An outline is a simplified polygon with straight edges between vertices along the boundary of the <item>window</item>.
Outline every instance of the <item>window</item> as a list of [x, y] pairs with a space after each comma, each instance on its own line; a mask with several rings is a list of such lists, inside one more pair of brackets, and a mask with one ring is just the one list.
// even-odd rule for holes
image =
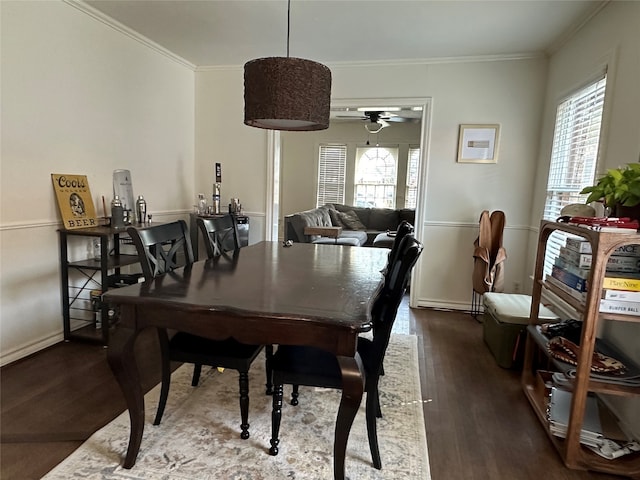
[[[546, 220], [556, 220], [564, 206], [574, 203], [584, 203], [586, 196], [579, 194], [583, 187], [594, 184], [606, 84], [606, 72], [598, 80], [572, 94], [558, 106], [557, 111], [544, 214]], [[545, 273], [549, 274], [552, 266], [561, 246], [565, 245], [566, 233], [554, 232], [548, 241], [545, 259]]]
[[320, 206], [329, 203], [336, 203], [343, 204], [345, 197], [345, 181], [346, 159], [347, 149], [346, 145], [320, 145], [319, 154], [318, 182], [316, 206]]
[[356, 154], [356, 167], [354, 187], [354, 205], [362, 207], [374, 207], [395, 208], [398, 148], [377, 147], [370, 147], [358, 148]]
[[417, 190], [418, 170], [420, 158], [420, 147], [410, 147], [409, 151], [407, 169], [406, 185], [405, 200], [405, 208], [416, 208], [417, 200]]

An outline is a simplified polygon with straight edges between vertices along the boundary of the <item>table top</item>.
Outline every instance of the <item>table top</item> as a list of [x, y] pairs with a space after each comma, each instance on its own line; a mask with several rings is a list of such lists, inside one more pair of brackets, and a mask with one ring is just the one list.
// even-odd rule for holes
[[380, 271], [386, 264], [388, 251], [384, 249], [300, 243], [285, 248], [280, 242], [262, 242], [239, 250], [235, 258], [199, 261], [188, 267], [163, 275], [149, 282], [111, 290], [104, 295], [106, 301], [117, 304], [152, 305], [163, 309], [232, 315], [275, 318], [292, 321], [318, 321], [325, 325], [356, 331], [365, 331], [371, 329], [368, 304], [382, 277]]

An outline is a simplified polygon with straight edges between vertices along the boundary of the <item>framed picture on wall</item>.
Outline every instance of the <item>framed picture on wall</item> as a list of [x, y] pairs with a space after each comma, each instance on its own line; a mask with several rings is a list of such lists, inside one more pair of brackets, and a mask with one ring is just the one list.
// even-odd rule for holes
[[500, 124], [460, 124], [457, 163], [497, 163], [498, 147]]

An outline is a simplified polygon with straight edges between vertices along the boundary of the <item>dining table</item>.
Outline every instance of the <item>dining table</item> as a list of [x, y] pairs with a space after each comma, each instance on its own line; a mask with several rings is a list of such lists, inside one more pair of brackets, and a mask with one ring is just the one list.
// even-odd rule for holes
[[119, 319], [108, 344], [107, 355], [108, 362], [125, 398], [130, 420], [130, 435], [123, 466], [128, 469], [134, 466], [142, 441], [145, 415], [144, 397], [134, 351], [134, 343], [139, 332], [147, 328], [181, 331], [217, 340], [232, 337], [243, 343], [265, 345], [303, 345], [321, 348], [336, 355], [342, 372], [342, 392], [336, 420], [333, 451], [335, 480], [344, 480], [346, 449], [350, 430], [362, 399], [364, 388], [364, 371], [357, 349], [358, 336], [372, 328], [369, 304], [383, 277], [380, 271], [385, 267], [389, 250], [384, 248], [360, 247], [321, 244], [263, 241], [214, 259], [202, 260], [159, 276], [146, 282], [110, 290], [103, 295], [103, 300], [119, 313]]

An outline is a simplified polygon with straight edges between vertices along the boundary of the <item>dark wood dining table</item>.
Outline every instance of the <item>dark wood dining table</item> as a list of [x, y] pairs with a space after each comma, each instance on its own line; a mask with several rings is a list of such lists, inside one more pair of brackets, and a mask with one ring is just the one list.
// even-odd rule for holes
[[337, 355], [343, 378], [342, 396], [337, 415], [334, 442], [334, 479], [345, 479], [345, 459], [348, 436], [363, 395], [364, 383], [363, 368], [357, 350], [357, 335], [371, 329], [368, 304], [382, 278], [381, 271], [386, 264], [388, 249], [300, 243], [286, 246], [279, 242], [262, 242], [239, 250], [227, 258], [201, 261], [158, 277], [151, 281], [112, 290], [104, 294], [104, 300], [120, 309], [120, 319], [108, 345], [107, 358], [126, 400], [131, 426], [129, 442], [123, 466], [128, 469], [135, 465], [144, 430], [144, 398], [134, 353], [134, 343], [138, 332], [149, 327], [183, 331], [214, 339], [233, 337], [244, 343], [281, 345], [285, 344], [316, 346]]

